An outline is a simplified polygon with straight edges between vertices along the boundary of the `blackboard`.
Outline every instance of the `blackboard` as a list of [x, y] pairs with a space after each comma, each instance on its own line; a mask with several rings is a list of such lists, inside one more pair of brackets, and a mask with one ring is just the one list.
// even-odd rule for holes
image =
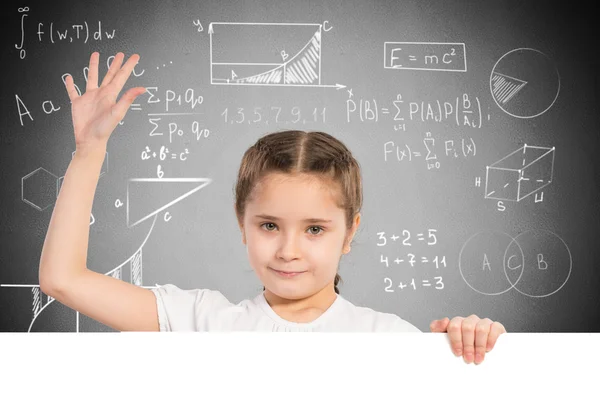
[[354, 304], [396, 314], [426, 332], [432, 319], [474, 314], [502, 322], [509, 332], [588, 332], [600, 330], [599, 257], [598, 50], [592, 11], [562, 3], [491, 1], [471, 2], [373, 1], [186, 2], [112, 1], [4, 3], [2, 98], [0, 134], [2, 193], [0, 240], [0, 331], [112, 331], [41, 293], [37, 282], [40, 254], [58, 190], [75, 148], [69, 102], [62, 80], [69, 73], [83, 90], [90, 53], [100, 51], [102, 77], [112, 55], [137, 53], [142, 57], [124, 89], [143, 85], [149, 92], [139, 97], [110, 139], [90, 218], [89, 268], [147, 288], [169, 282], [185, 289], [204, 288], [219, 290], [233, 303], [256, 295], [263, 287], [249, 265], [233, 209], [233, 187], [243, 152], [265, 133], [287, 129], [322, 130], [344, 141], [361, 165], [364, 191], [361, 224], [350, 253], [340, 261], [341, 294]]

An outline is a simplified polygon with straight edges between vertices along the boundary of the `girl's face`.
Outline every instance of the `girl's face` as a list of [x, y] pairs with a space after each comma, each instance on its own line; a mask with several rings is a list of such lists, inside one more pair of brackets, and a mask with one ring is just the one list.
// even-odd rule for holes
[[[333, 283], [341, 256], [349, 251], [349, 244], [359, 222], [359, 216], [355, 217], [355, 228], [350, 233], [346, 229], [344, 211], [335, 204], [333, 194], [337, 188], [325, 185], [316, 178], [305, 175], [292, 176], [272, 173], [268, 176], [259, 187], [255, 188], [254, 198], [246, 206], [242, 229], [242, 241], [246, 245], [250, 264], [267, 290], [282, 298], [291, 299], [302, 299], [310, 296], [330, 285], [333, 291]], [[283, 276], [276, 271], [299, 272], [296, 276]]]

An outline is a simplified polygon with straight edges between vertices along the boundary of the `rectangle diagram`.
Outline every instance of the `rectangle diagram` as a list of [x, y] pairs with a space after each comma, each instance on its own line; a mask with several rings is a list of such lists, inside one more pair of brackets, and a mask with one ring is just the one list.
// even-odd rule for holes
[[212, 22], [209, 29], [210, 39], [211, 84], [242, 85], [287, 86], [321, 85], [321, 42], [322, 24], [282, 23], [240, 23]]
[[465, 43], [445, 43], [423, 42], [384, 42], [384, 69], [391, 69], [421, 70], [438, 71], [444, 71], [467, 72]]

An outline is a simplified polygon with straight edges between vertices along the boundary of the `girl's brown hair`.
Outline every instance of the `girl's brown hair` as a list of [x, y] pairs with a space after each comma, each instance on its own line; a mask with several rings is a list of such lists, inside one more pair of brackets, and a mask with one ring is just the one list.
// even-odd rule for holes
[[[329, 184], [334, 188], [334, 196], [339, 207], [345, 211], [346, 233], [344, 245], [352, 228], [354, 216], [361, 210], [363, 199], [360, 165], [346, 146], [339, 140], [325, 132], [286, 130], [267, 134], [261, 137], [245, 153], [242, 158], [235, 187], [235, 209], [239, 225], [243, 225], [246, 204], [252, 200], [253, 190], [269, 173], [306, 174], [322, 179], [324, 183]], [[334, 282], [335, 292], [339, 294], [338, 284], [342, 279], [337, 273]]]

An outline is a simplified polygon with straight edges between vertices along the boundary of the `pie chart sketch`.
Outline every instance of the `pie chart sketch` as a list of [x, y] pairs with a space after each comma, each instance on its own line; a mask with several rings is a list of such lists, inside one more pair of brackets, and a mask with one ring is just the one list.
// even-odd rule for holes
[[495, 64], [490, 75], [490, 90], [495, 103], [506, 113], [517, 118], [532, 118], [542, 114], [552, 107], [558, 96], [560, 89], [560, 77], [554, 62], [546, 55], [540, 51], [530, 48], [517, 48], [503, 55]]

